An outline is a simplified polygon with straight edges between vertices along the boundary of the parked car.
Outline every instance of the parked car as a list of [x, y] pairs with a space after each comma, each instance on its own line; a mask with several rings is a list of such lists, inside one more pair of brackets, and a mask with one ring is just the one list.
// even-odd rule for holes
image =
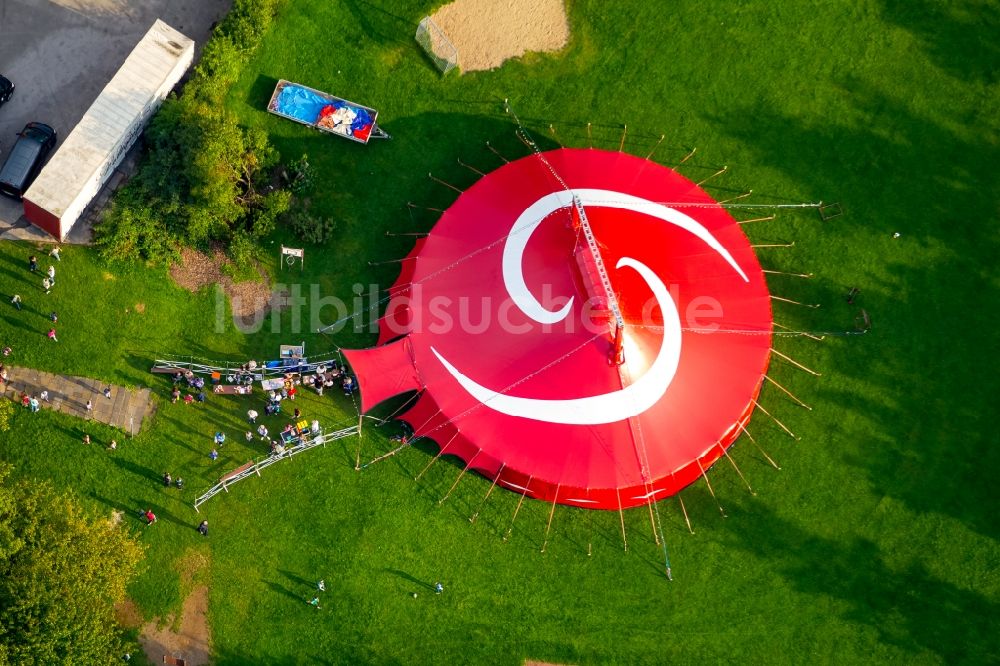
[[56, 144], [56, 132], [49, 126], [42, 123], [30, 122], [17, 134], [18, 138], [0, 169], [0, 193], [20, 200], [38, 173], [46, 157]]
[[0, 75], [0, 106], [1, 106], [10, 99], [14, 91], [15, 87], [13, 83], [2, 75]]

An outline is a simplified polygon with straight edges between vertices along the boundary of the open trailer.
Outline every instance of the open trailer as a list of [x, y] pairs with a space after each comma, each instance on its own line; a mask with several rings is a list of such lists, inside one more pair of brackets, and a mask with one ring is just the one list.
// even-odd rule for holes
[[268, 104], [267, 110], [276, 115], [364, 144], [373, 138], [384, 139], [392, 138], [389, 134], [377, 126], [378, 111], [369, 107], [352, 102], [312, 88], [285, 80], [279, 80]]

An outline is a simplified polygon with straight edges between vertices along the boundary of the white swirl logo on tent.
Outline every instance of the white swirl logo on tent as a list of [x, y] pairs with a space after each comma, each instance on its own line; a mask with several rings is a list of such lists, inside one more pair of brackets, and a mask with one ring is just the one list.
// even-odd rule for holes
[[[648, 285], [664, 317], [664, 334], [656, 359], [644, 374], [630, 385], [617, 391], [588, 397], [560, 400], [523, 397], [501, 393], [480, 384], [457, 369], [432, 346], [431, 350], [449, 373], [469, 394], [490, 409], [506, 415], [565, 425], [595, 425], [615, 422], [639, 415], [659, 401], [672, 381], [680, 361], [682, 328], [677, 308], [662, 280], [646, 265], [631, 257], [622, 257], [615, 267], [635, 269]], [[655, 202], [618, 192], [586, 188], [555, 192], [542, 197], [523, 212], [515, 222], [505, 242], [502, 265], [505, 286], [512, 300], [525, 315], [540, 324], [552, 324], [563, 320], [572, 311], [573, 297], [558, 311], [549, 311], [535, 298], [526, 285], [523, 270], [523, 255], [532, 234], [541, 222], [554, 211], [571, 205], [575, 194], [584, 205], [626, 209], [652, 216], [692, 233], [714, 250], [748, 283], [749, 279], [730, 254], [708, 230], [694, 219], [676, 210]]]

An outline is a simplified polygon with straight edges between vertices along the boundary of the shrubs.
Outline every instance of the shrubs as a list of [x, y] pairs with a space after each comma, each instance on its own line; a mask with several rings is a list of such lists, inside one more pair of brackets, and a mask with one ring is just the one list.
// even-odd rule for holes
[[300, 207], [296, 207], [285, 216], [285, 221], [300, 240], [314, 244], [324, 244], [331, 239], [336, 226], [335, 220], [314, 215], [308, 210], [308, 205], [304, 204]]
[[136, 177], [119, 193], [96, 231], [96, 242], [103, 256], [110, 259], [145, 259], [160, 263], [174, 260], [181, 245], [204, 245], [212, 241], [231, 242], [241, 233], [258, 239], [272, 231], [279, 216], [289, 207], [290, 193], [273, 191], [266, 179], [279, 157], [262, 130], [241, 128], [221, 102], [236, 80], [247, 57], [257, 48], [261, 36], [267, 32], [277, 10], [287, 0], [235, 0], [231, 12], [216, 28], [181, 96], [167, 99], [151, 123], [145, 135], [148, 152]]

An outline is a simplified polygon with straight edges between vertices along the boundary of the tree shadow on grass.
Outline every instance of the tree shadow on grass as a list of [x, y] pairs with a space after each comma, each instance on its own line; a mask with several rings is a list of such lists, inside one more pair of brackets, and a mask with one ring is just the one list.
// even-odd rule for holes
[[976, 592], [959, 588], [934, 577], [921, 562], [912, 561], [902, 565], [891, 564], [888, 555], [875, 543], [864, 538], [830, 539], [807, 532], [799, 525], [783, 518], [759, 503], [745, 511], [738, 529], [726, 531], [723, 542], [752, 556], [763, 559], [799, 592], [816, 597], [819, 603], [830, 597], [840, 600], [844, 619], [866, 625], [878, 633], [880, 640], [914, 653], [926, 650], [936, 653], [947, 663], [985, 663], [996, 658], [996, 636], [991, 627], [1000, 610], [1000, 605]]
[[[347, 0], [344, 4], [354, 18], [356, 24], [362, 29], [366, 36], [381, 44], [398, 43], [411, 44], [411, 33], [416, 30], [416, 24], [369, 0]], [[392, 9], [394, 3], [385, 3]]]
[[[814, 126], [771, 110], [742, 111], [715, 118], [725, 131], [750, 145], [762, 160], [786, 171], [789, 179], [822, 196], [842, 191], [868, 211], [836, 219], [836, 233], [846, 237], [830, 270], [852, 274], [876, 326], [862, 344], [826, 346], [827, 363], [842, 386], [832, 390], [821, 380], [814, 406], [865, 417], [870, 427], [864, 432], [851, 432], [854, 441], [843, 442], [844, 460], [864, 474], [875, 493], [898, 499], [916, 513], [936, 512], [955, 519], [991, 539], [1000, 538], [1000, 524], [995, 517], [995, 492], [989, 479], [1000, 469], [1000, 450], [995, 445], [995, 396], [1000, 394], [1000, 380], [990, 356], [997, 349], [1000, 318], [993, 304], [1000, 302], [1000, 285], [990, 272], [1000, 248], [1000, 236], [985, 222], [996, 219], [994, 164], [1000, 162], [1000, 149], [988, 142], [972, 142], [962, 130], [913, 113], [906, 105], [862, 83], [848, 84], [858, 114], [871, 122], [849, 124], [837, 117]], [[852, 242], [849, 234], [855, 230], [871, 240], [872, 224], [885, 241]], [[929, 173], [917, 173], [931, 155], [945, 160]], [[864, 390], [860, 395], [842, 388], [844, 382]], [[859, 436], [875, 442], [878, 449], [856, 441]], [[897, 241], [890, 236], [895, 228], [904, 233]], [[891, 117], [892, 133], [880, 128]]]
[[924, 49], [935, 64], [953, 76], [962, 80], [973, 79], [991, 85], [997, 82], [1000, 72], [1000, 10], [996, 4], [977, 0], [959, 0], [943, 3], [926, 0], [879, 0], [882, 7], [882, 19], [910, 32], [919, 39]]

